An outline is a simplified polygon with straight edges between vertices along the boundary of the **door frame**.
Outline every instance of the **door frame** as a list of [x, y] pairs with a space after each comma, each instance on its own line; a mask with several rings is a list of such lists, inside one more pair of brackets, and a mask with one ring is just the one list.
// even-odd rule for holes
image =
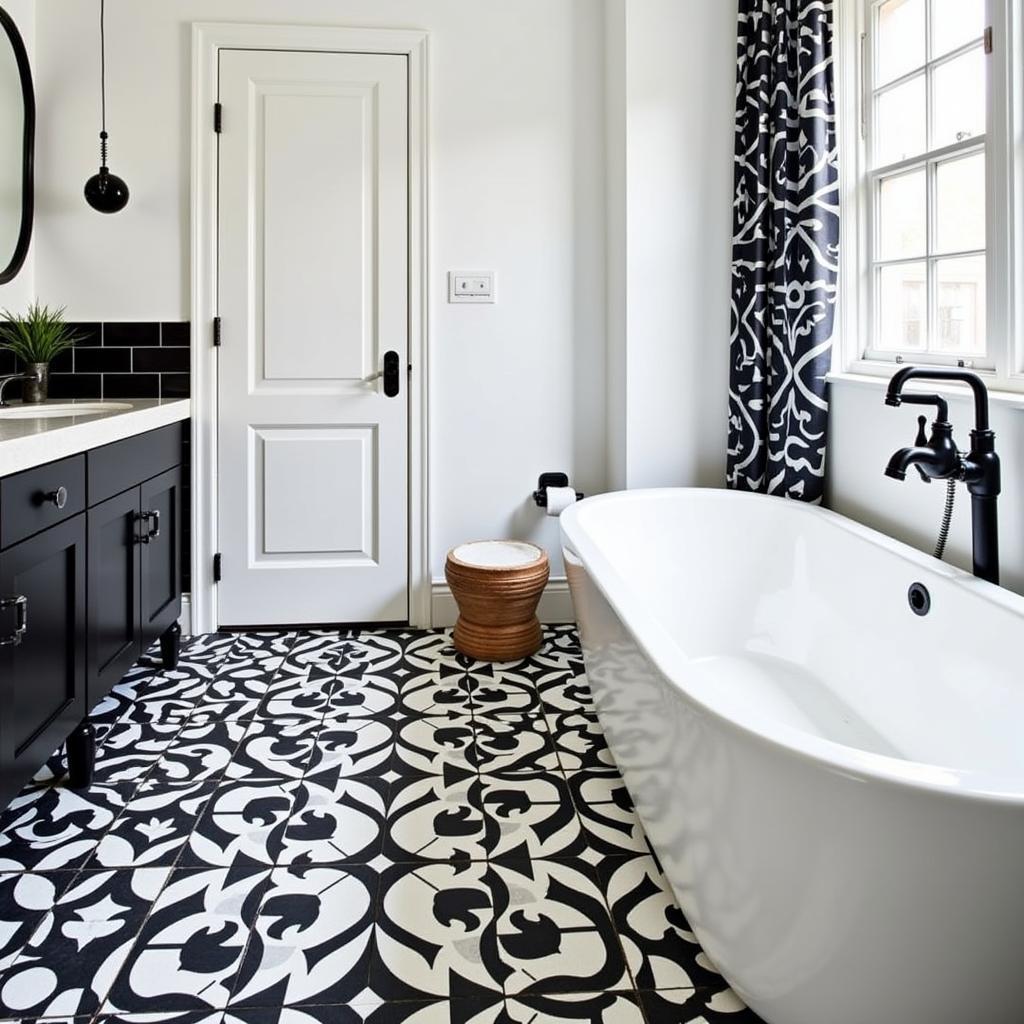
[[219, 51], [223, 49], [292, 50], [403, 55], [408, 61], [409, 255], [409, 474], [408, 601], [410, 626], [422, 628], [431, 626], [431, 582], [429, 560], [428, 390], [429, 280], [428, 214], [428, 37], [425, 31], [244, 23], [192, 23], [192, 119], [191, 200], [192, 256], [191, 347], [192, 631], [211, 632], [219, 625], [213, 566], [217, 534], [217, 473], [218, 384], [212, 324], [217, 313], [218, 139], [213, 127], [213, 113], [218, 94]]

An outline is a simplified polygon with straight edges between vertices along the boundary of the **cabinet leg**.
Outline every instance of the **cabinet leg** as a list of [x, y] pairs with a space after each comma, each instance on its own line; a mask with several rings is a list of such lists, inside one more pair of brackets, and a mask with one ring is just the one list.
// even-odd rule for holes
[[181, 627], [179, 623], [175, 622], [160, 636], [160, 644], [162, 661], [164, 669], [176, 669], [178, 664], [180, 649]]
[[66, 740], [69, 774], [69, 783], [72, 788], [88, 788], [92, 783], [96, 753], [96, 738], [94, 726], [89, 721], [82, 721]]

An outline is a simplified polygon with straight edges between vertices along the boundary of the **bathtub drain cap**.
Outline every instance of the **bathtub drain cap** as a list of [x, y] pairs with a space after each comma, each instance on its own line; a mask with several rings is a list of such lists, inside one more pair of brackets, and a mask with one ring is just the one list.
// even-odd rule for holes
[[908, 591], [908, 601], [912, 611], [919, 616], [925, 616], [930, 612], [931, 600], [930, 594], [926, 586], [919, 582], [915, 582], [910, 587]]

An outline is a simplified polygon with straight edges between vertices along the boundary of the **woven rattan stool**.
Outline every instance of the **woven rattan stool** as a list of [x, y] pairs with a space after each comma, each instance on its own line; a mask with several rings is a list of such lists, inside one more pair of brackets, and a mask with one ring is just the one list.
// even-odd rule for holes
[[541, 627], [535, 611], [549, 576], [549, 561], [545, 551], [533, 544], [513, 541], [483, 541], [460, 545], [447, 554], [446, 577], [460, 612], [454, 631], [453, 642], [459, 652], [479, 660], [494, 661], [516, 661], [536, 653], [542, 642]]

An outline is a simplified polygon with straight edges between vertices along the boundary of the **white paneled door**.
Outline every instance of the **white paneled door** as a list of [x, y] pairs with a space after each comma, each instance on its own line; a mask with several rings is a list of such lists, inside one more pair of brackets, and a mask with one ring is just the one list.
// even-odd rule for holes
[[218, 599], [219, 621], [224, 626], [404, 621], [408, 618], [408, 244], [407, 60], [405, 56], [225, 49], [220, 56], [219, 216], [218, 275], [222, 343], [218, 355], [218, 548], [222, 557]]

